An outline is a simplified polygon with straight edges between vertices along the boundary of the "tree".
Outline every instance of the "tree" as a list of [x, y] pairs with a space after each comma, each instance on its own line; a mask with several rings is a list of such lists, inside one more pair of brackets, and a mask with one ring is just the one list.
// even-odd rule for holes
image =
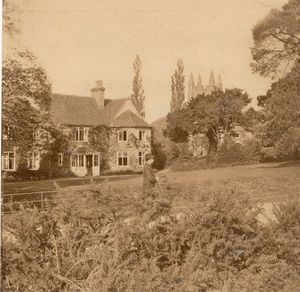
[[137, 55], [133, 65], [134, 72], [133, 87], [133, 93], [132, 93], [130, 98], [137, 110], [140, 115], [144, 118], [145, 116], [145, 108], [144, 104], [145, 100], [144, 91], [142, 83], [143, 80], [141, 76], [142, 63], [140, 59], [139, 55]]
[[259, 136], [261, 137], [265, 151], [265, 155], [268, 157], [277, 158], [281, 159], [286, 158], [290, 159], [299, 157], [300, 151], [300, 71], [300, 64], [299, 60], [290, 73], [285, 77], [272, 84], [271, 88], [266, 95], [258, 97], [258, 103], [262, 108], [262, 122], [259, 129]]
[[14, 2], [11, 0], [3, 0], [3, 32], [10, 35], [11, 36], [19, 32], [19, 29], [16, 24], [17, 21], [15, 15], [17, 8], [15, 2]]
[[299, 60], [300, 52], [300, 0], [291, 0], [283, 6], [281, 10], [274, 9], [260, 22], [253, 28], [253, 35], [254, 45], [252, 49], [252, 56], [254, 61], [251, 65], [253, 71], [258, 73], [263, 76], [267, 76], [276, 77], [277, 73], [283, 70], [285, 72], [288, 66], [292, 67], [295, 62]]
[[171, 113], [167, 117], [167, 124], [166, 135], [176, 142], [182, 142], [187, 141], [188, 136], [201, 133], [206, 134], [209, 141], [210, 147], [209, 151], [213, 150], [217, 151], [222, 136], [235, 135], [234, 126], [241, 124], [244, 120], [242, 109], [251, 102], [246, 92], [245, 94], [239, 89], [226, 89], [225, 92], [219, 91], [215, 91], [208, 95], [203, 94], [191, 99], [181, 110]]
[[49, 110], [50, 104], [51, 86], [49, 82], [45, 71], [37, 61], [34, 55], [27, 51], [18, 51], [13, 54], [5, 57], [3, 64], [2, 78], [3, 100], [3, 125], [11, 130], [13, 135], [14, 146], [18, 147], [20, 151], [27, 151], [30, 147], [46, 145], [50, 142], [49, 129], [52, 126], [49, 120]]
[[184, 67], [182, 59], [179, 59], [177, 63], [177, 68], [171, 78], [171, 90], [172, 94], [171, 99], [171, 112], [174, 112], [181, 109], [182, 106], [185, 98], [185, 94], [184, 92], [185, 88], [184, 83], [185, 82]]

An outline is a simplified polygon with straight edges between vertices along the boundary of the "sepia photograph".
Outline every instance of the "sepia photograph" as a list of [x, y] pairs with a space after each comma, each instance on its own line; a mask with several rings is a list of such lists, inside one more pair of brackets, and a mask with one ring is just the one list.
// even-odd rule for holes
[[2, 0], [1, 153], [1, 291], [9, 292], [300, 292], [300, 0]]

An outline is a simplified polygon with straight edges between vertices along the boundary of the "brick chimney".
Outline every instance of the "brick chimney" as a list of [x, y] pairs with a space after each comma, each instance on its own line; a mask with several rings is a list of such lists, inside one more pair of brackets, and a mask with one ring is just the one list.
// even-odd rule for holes
[[100, 108], [104, 108], [104, 94], [105, 88], [103, 86], [103, 82], [102, 80], [98, 80], [97, 82], [96, 80], [96, 85], [95, 87], [91, 89], [91, 94], [94, 99], [95, 97], [95, 99], [97, 103]]

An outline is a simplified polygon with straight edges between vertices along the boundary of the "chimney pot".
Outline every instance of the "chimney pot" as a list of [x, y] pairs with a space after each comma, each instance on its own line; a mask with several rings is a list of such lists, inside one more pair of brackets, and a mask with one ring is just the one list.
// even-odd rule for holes
[[105, 88], [103, 86], [103, 82], [102, 80], [98, 80], [97, 79], [95, 88], [92, 88], [91, 91], [92, 97], [95, 98], [96, 101], [98, 106], [101, 108], [105, 107], [104, 106], [104, 98], [105, 100], [104, 94]]
[[103, 86], [103, 80], [97, 80], [96, 83], [96, 88], [102, 88]]

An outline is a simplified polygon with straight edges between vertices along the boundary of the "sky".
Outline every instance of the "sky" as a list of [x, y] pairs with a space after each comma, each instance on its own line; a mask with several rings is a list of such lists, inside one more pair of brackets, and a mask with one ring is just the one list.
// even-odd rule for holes
[[169, 111], [171, 95], [171, 76], [176, 68], [177, 59], [182, 58], [184, 63], [186, 79], [186, 95], [189, 75], [192, 71], [196, 80], [199, 73], [205, 86], [208, 82], [209, 76], [212, 69], [216, 75], [220, 74], [225, 88], [239, 87], [246, 90], [255, 103], [256, 96], [266, 93], [272, 81], [252, 73], [249, 65], [251, 61], [252, 34], [251, 30], [256, 23], [265, 17], [272, 8], [279, 8], [288, 0], [18, 0], [20, 33], [18, 37], [18, 44], [31, 50], [45, 69], [52, 84], [52, 92], [88, 96], [96, 80], [103, 80], [106, 98], [114, 99], [128, 97], [132, 93], [133, 63], [138, 53], [142, 61], [142, 74], [146, 100], [146, 121], [151, 122], [165, 115]]

